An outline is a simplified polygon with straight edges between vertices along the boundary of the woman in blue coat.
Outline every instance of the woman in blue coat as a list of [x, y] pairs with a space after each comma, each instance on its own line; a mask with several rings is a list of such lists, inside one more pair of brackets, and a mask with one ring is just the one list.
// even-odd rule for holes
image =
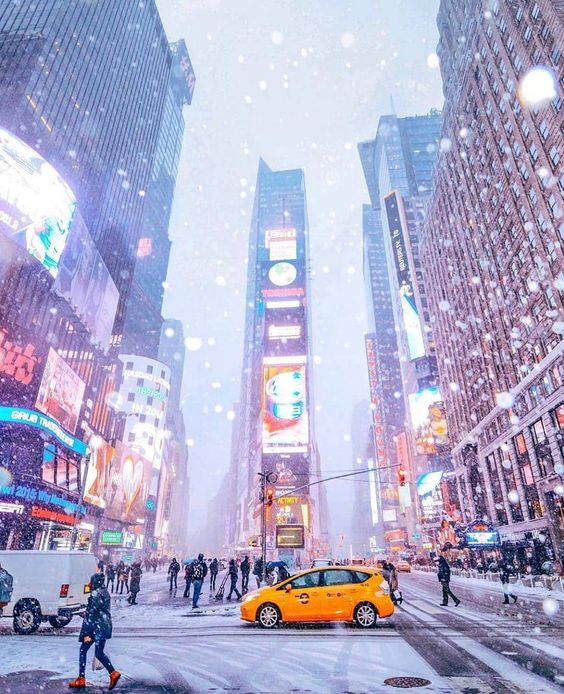
[[101, 572], [92, 576], [90, 582], [91, 590], [79, 638], [81, 644], [79, 658], [79, 677], [69, 683], [69, 688], [82, 688], [86, 687], [85, 673], [87, 653], [94, 642], [95, 646], [95, 656], [108, 672], [110, 676], [109, 690], [112, 690], [116, 685], [121, 675], [113, 666], [104, 650], [106, 641], [112, 637], [111, 603], [110, 594], [104, 586], [104, 576]]

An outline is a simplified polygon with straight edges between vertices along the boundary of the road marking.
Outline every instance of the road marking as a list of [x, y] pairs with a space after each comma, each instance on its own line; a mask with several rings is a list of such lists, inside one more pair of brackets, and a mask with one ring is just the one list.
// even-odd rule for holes
[[410, 603], [419, 609], [432, 615], [437, 614], [443, 614], [445, 609], [442, 609], [438, 606], [427, 603], [424, 600], [418, 599], [414, 600], [411, 600]]

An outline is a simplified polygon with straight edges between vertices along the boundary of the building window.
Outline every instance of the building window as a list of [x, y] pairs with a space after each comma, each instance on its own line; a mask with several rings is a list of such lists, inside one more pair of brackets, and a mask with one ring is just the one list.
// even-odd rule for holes
[[522, 34], [524, 40], [526, 44], [528, 44], [532, 36], [532, 31], [531, 27], [527, 24], [525, 24], [524, 29]]
[[147, 368], [147, 373], [152, 374], [153, 372], [153, 367], [152, 365], [148, 365]]
[[137, 381], [137, 386], [139, 387], [143, 387], [144, 385], [144, 379], [142, 378], [138, 378]]
[[555, 46], [552, 51], [550, 55], [551, 60], [553, 64], [553, 65], [558, 66], [560, 62], [562, 55], [561, 49], [557, 46]]
[[547, 441], [547, 437], [543, 421], [542, 419], [539, 419], [530, 426], [530, 430], [533, 441], [537, 446], [540, 443], [544, 443]]
[[130, 443], [134, 442], [136, 438], [134, 433], [130, 432], [128, 435], [128, 442]]
[[529, 148], [529, 153], [532, 160], [535, 164], [537, 162], [539, 155], [538, 149], [537, 148], [535, 144], [531, 144]]
[[129, 361], [130, 362], [126, 362], [126, 370], [133, 370], [133, 362]]
[[561, 209], [556, 198], [554, 194], [551, 194], [548, 201], [548, 205], [550, 209], [553, 216], [557, 219], [561, 217]]
[[142, 423], [145, 423], [146, 421], [146, 416], [145, 414], [141, 414], [139, 417], [139, 421]]
[[530, 14], [530, 15], [533, 20], [533, 21], [537, 21], [540, 19], [541, 15], [540, 9], [538, 4], [539, 3], [535, 2]]
[[129, 393], [127, 398], [128, 402], [134, 402], [135, 398], [135, 394], [133, 393]]
[[[550, 241], [547, 245], [547, 254], [551, 263], [556, 262], [558, 256], [557, 255], [555, 244]], [[549, 287], [545, 293], [548, 302], [548, 297], [550, 292], [551, 298], [549, 305], [552, 309], [557, 307], [551, 287], [550, 289]]]
[[546, 140], [549, 136], [550, 133], [548, 125], [546, 121], [547, 120], [543, 120], [539, 127], [539, 132], [540, 134], [542, 139], [546, 141]]
[[549, 152], [549, 157], [553, 165], [554, 166], [555, 166], [559, 163], [560, 159], [560, 155], [556, 146], [552, 146]]

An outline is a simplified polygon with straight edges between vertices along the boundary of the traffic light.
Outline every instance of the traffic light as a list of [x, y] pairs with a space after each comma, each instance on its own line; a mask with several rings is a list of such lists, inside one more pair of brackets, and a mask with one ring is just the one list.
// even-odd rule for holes
[[272, 488], [268, 488], [266, 492], [266, 505], [268, 506], [272, 506], [274, 499], [274, 491]]
[[405, 469], [401, 468], [399, 468], [398, 473], [399, 485], [401, 486], [405, 486], [406, 482], [406, 473]]

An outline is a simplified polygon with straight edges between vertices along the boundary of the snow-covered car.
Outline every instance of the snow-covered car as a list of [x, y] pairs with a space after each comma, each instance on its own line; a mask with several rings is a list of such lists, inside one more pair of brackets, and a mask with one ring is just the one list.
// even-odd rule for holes
[[38, 629], [42, 621], [48, 621], [53, 628], [62, 628], [70, 623], [74, 614], [85, 608], [90, 590], [90, 578], [96, 571], [98, 562], [97, 557], [92, 554], [76, 551], [63, 551], [8, 550], [0, 552], [0, 564], [13, 578], [13, 590], [10, 601], [3, 608], [2, 617], [12, 617], [14, 630], [19, 634], [31, 634]]
[[312, 568], [327, 566], [333, 566], [335, 562], [331, 559], [327, 558], [318, 558], [313, 560], [311, 567]]

